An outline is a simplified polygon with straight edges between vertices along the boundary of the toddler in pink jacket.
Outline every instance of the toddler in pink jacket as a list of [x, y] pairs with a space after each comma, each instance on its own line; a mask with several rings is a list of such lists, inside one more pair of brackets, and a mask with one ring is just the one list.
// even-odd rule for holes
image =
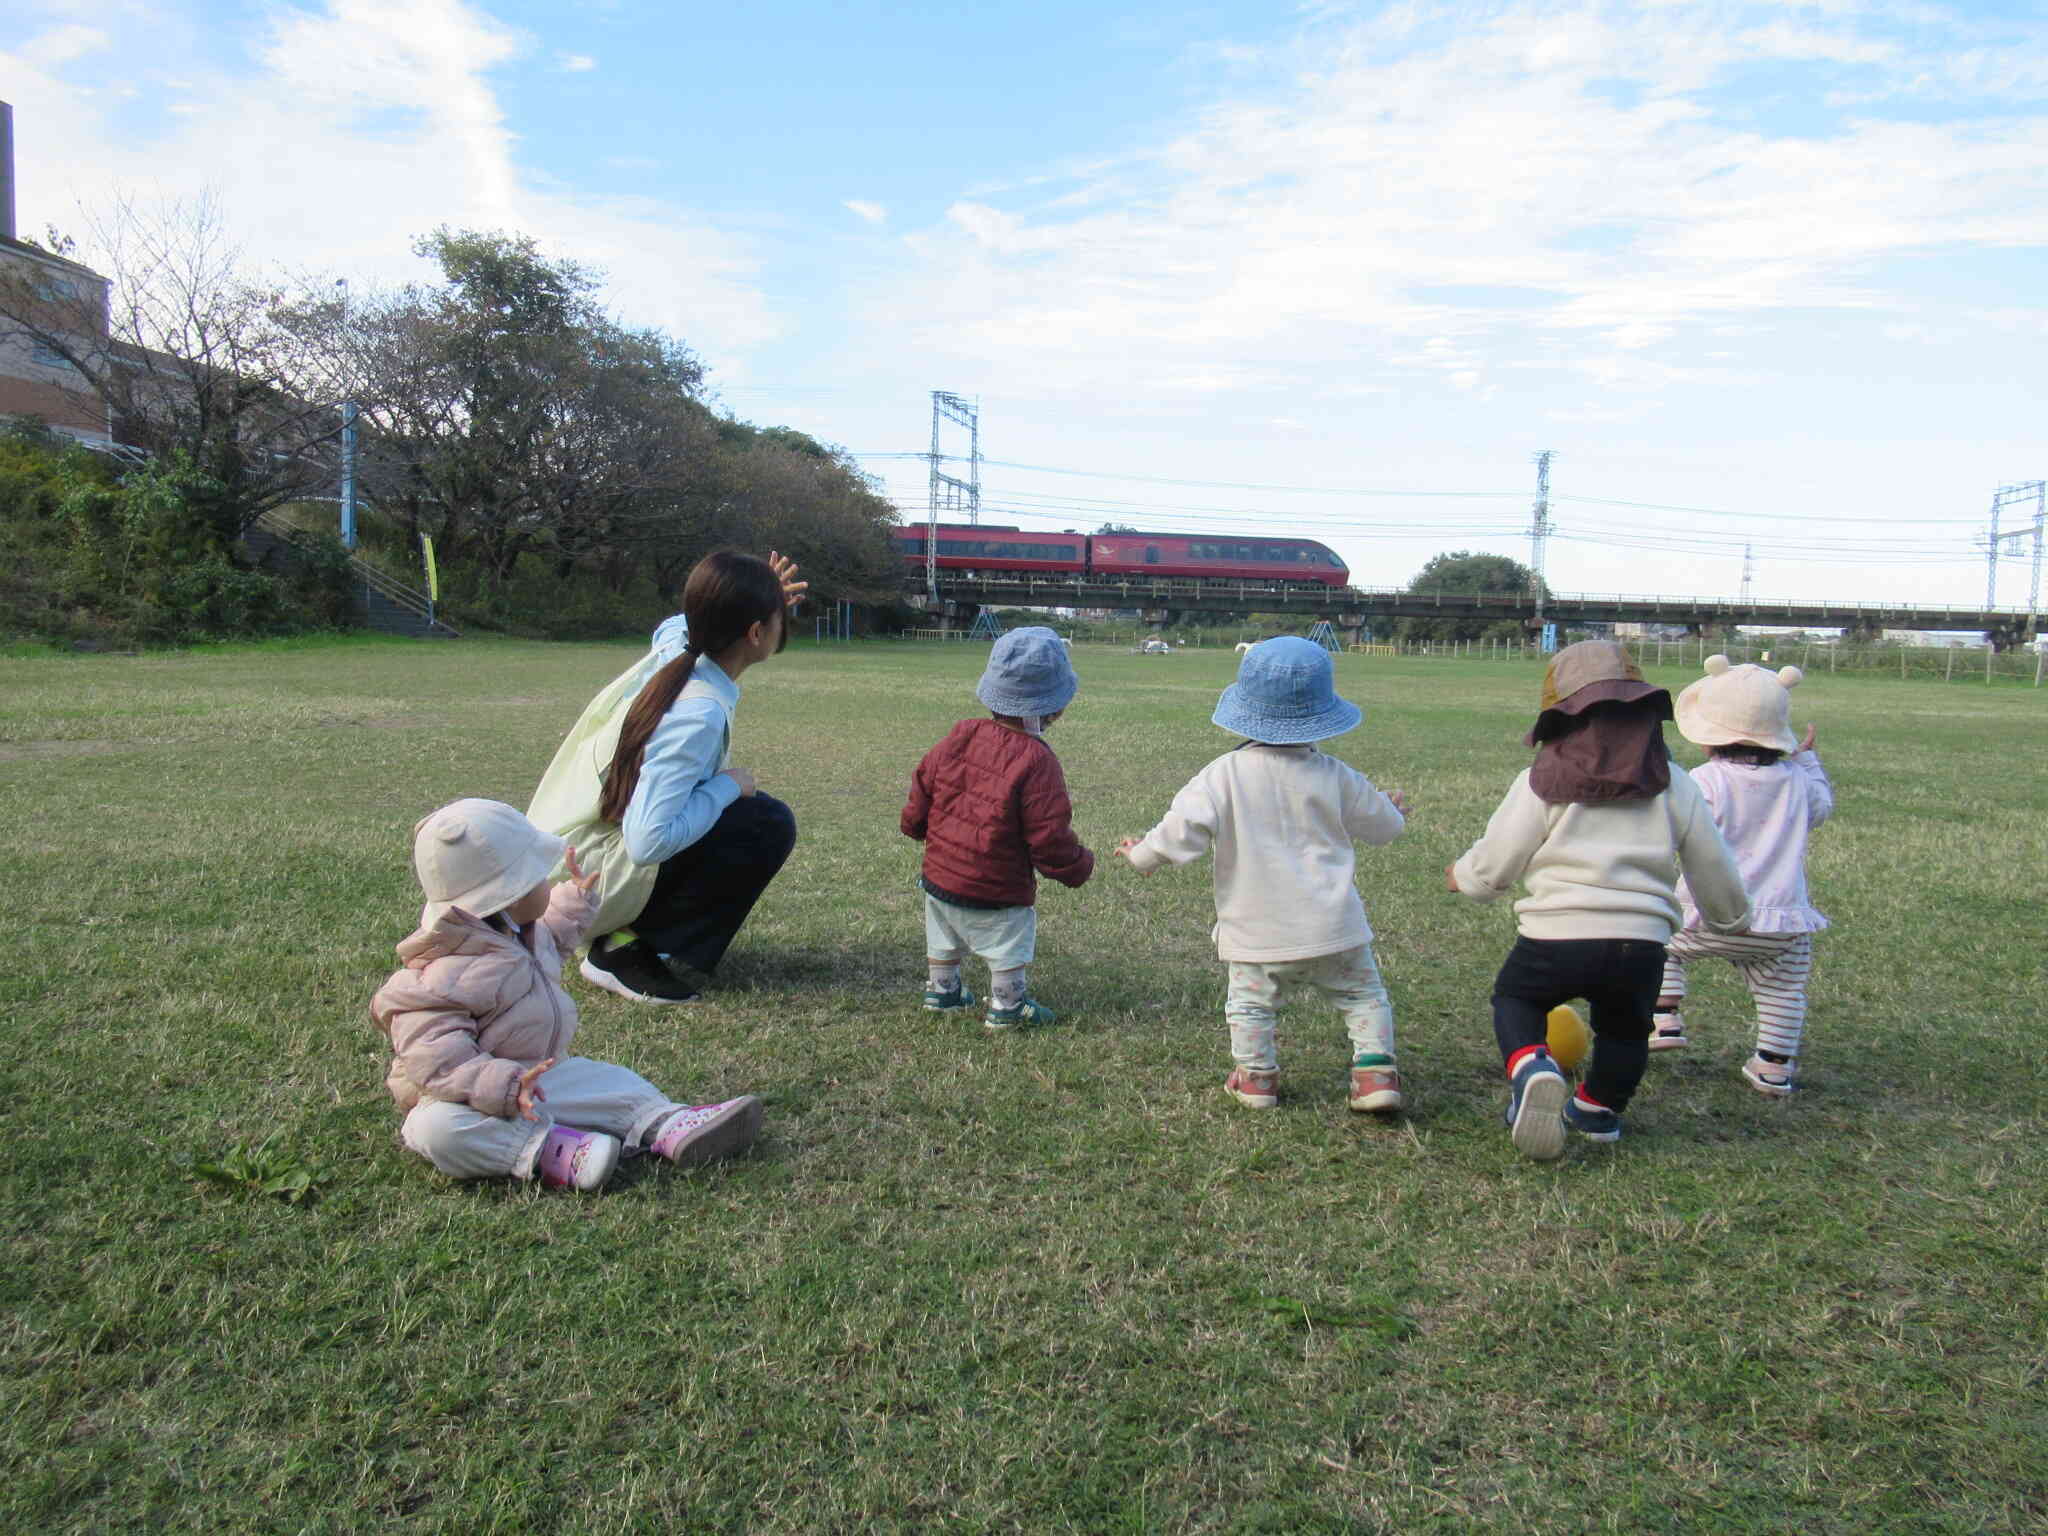
[[[578, 1021], [576, 1005], [561, 984], [562, 955], [576, 949], [597, 910], [595, 875], [582, 873], [573, 850], [503, 802], [465, 798], [435, 811], [415, 826], [414, 863], [426, 900], [418, 929], [396, 948], [402, 964], [375, 994], [370, 1013], [393, 1047], [387, 1086], [406, 1117], [400, 1133], [405, 1145], [454, 1178], [512, 1177], [591, 1192], [604, 1186], [628, 1146], [687, 1165], [744, 1149], [759, 1131], [763, 1107], [753, 1095], [707, 1105], [681, 1106], [625, 1067], [568, 1054]], [[547, 874], [565, 854], [572, 879], [551, 885]]]

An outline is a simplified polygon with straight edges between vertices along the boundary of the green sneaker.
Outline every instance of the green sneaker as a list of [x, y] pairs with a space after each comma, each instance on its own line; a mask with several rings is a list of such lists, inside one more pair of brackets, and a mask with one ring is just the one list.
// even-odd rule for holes
[[1003, 1031], [1020, 1028], [1039, 1027], [1052, 1024], [1056, 1018], [1054, 1011], [1027, 997], [1017, 1007], [1010, 1009], [991, 1007], [984, 1017], [985, 1027], [991, 1031]]
[[949, 991], [927, 990], [924, 994], [923, 1007], [932, 1011], [951, 1011], [972, 1007], [977, 1001], [976, 996], [962, 984], [957, 984]]

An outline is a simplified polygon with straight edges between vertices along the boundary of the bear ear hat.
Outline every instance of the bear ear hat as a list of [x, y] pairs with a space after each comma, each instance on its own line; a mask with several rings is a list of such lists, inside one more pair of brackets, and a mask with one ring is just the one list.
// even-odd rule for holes
[[1782, 686], [1788, 690], [1797, 686], [1803, 681], [1804, 673], [1798, 666], [1788, 665], [1779, 670], [1777, 677]]
[[1727, 655], [1717, 653], [1706, 658], [1703, 664], [1706, 674], [1710, 676], [1717, 676], [1730, 670], [1731, 663]]

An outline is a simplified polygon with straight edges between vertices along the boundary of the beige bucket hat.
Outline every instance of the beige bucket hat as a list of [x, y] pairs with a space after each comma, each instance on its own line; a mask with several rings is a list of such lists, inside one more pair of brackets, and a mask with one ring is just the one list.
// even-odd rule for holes
[[478, 918], [488, 917], [520, 899], [547, 878], [566, 847], [565, 840], [542, 831], [511, 805], [491, 800], [470, 797], [444, 806], [415, 824], [414, 865], [433, 920], [454, 907]]
[[1715, 654], [1704, 660], [1706, 675], [1680, 692], [1676, 707], [1677, 728], [1686, 739], [1701, 746], [1748, 744], [1789, 754], [1798, 750], [1799, 743], [1790, 726], [1790, 690], [1803, 680], [1803, 671], [1794, 665], [1774, 671], [1755, 664], [1733, 665], [1726, 655]]

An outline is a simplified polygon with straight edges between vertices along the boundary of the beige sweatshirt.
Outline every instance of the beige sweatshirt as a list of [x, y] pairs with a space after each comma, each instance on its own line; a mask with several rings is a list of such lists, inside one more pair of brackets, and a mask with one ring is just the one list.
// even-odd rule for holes
[[1166, 815], [1126, 856], [1135, 870], [1147, 874], [1169, 863], [1185, 863], [1212, 849], [1217, 922], [1212, 934], [1224, 961], [1274, 962], [1339, 954], [1373, 938], [1354, 881], [1354, 841], [1388, 844], [1404, 830], [1405, 819], [1389, 798], [1349, 765], [1312, 747], [1251, 744], [1214, 759], [1177, 794]]
[[1561, 805], [1544, 802], [1530, 788], [1527, 769], [1518, 776], [1479, 839], [1452, 868], [1460, 893], [1480, 902], [1492, 901], [1522, 880], [1530, 893], [1514, 905], [1521, 934], [1539, 940], [1630, 938], [1667, 942], [1682, 920], [1675, 886], [1681, 869], [1706, 926], [1718, 932], [1743, 932], [1751, 915], [1744, 885], [1702, 794], [1675, 762], [1668, 791], [1651, 799]]

